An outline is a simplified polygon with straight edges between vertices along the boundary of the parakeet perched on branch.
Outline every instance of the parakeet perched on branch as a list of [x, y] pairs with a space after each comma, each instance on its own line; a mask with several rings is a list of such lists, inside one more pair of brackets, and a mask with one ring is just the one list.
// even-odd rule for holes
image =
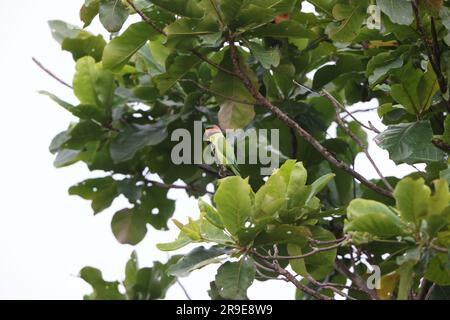
[[204, 135], [209, 142], [214, 154], [216, 159], [216, 163], [220, 166], [230, 169], [236, 176], [240, 176], [240, 173], [237, 164], [236, 158], [233, 149], [224, 136], [221, 129], [216, 125], [206, 128]]

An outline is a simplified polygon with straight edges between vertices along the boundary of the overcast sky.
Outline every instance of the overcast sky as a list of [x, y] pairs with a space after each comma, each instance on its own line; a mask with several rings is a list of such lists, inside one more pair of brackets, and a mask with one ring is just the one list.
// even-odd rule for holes
[[[110, 229], [111, 214], [127, 205], [123, 198], [116, 201], [112, 208], [94, 217], [88, 201], [68, 195], [67, 190], [70, 186], [87, 178], [101, 176], [100, 172], [91, 173], [82, 165], [57, 170], [52, 165], [53, 157], [48, 151], [48, 146], [53, 136], [65, 129], [73, 118], [64, 110], [45, 97], [38, 95], [37, 90], [47, 90], [69, 101], [76, 102], [71, 92], [39, 70], [31, 61], [31, 57], [35, 57], [69, 83], [74, 72], [74, 63], [69, 53], [61, 51], [58, 45], [52, 38], [47, 25], [47, 20], [58, 19], [79, 25], [78, 11], [84, 0], [23, 0], [18, 2], [0, 0], [0, 36], [1, 41], [0, 71], [1, 114], [0, 121], [0, 167], [2, 171], [0, 177], [0, 299], [79, 299], [91, 289], [77, 275], [80, 269], [87, 265], [96, 267], [102, 270], [107, 280], [122, 279], [126, 261], [133, 250], [137, 249], [142, 266], [151, 266], [152, 260], [166, 261], [167, 255], [155, 249], [155, 243], [172, 239], [177, 232], [157, 232], [150, 228], [145, 240], [135, 248], [118, 244]], [[281, 282], [275, 282], [257, 284], [250, 289], [249, 296], [254, 299], [293, 299], [294, 289]], [[215, 274], [214, 267], [209, 267], [181, 280], [194, 299], [208, 298], [206, 291]], [[170, 197], [178, 200], [176, 214], [182, 221], [188, 215], [196, 217], [198, 213], [195, 199], [189, 199], [182, 191], [170, 192]], [[388, 174], [401, 175], [410, 169], [405, 167], [397, 168], [386, 158], [386, 153], [374, 147], [374, 153]], [[367, 161], [359, 160], [356, 167], [368, 177], [375, 177], [373, 170], [367, 166]], [[168, 292], [168, 298], [185, 299], [183, 293], [177, 285]], [[97, 21], [89, 30], [95, 33], [101, 31]]]

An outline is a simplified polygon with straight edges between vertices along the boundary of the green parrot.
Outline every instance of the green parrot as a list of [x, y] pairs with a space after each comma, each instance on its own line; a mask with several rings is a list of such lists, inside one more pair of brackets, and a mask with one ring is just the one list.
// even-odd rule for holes
[[223, 134], [221, 129], [216, 125], [206, 128], [204, 136], [210, 143], [218, 165], [223, 167], [228, 168], [237, 176], [241, 176], [238, 168], [236, 158], [234, 154], [234, 150], [228, 142]]

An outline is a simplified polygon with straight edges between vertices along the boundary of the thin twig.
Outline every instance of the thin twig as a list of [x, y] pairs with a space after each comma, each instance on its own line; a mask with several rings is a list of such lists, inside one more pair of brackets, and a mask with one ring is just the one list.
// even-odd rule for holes
[[73, 89], [74, 88], [63, 80], [58, 77], [35, 58], [33, 57], [32, 59], [35, 64], [54, 79], [63, 85], [71, 89]]
[[189, 191], [194, 192], [204, 192], [207, 194], [213, 195], [214, 193], [211, 192], [206, 190], [200, 190], [190, 185], [182, 186], [181, 185], [167, 184], [152, 180], [146, 180], [146, 182], [151, 184], [154, 186], [165, 189], [177, 189]]
[[321, 252], [329, 251], [334, 250], [340, 247], [344, 244], [349, 240], [349, 236], [347, 236], [340, 242], [331, 246], [318, 248], [320, 247], [313, 247], [313, 250], [305, 254], [294, 256], [280, 256], [277, 254], [267, 256], [259, 255], [259, 252], [258, 254], [260, 258], [268, 260], [298, 260], [306, 258], [317, 254]]
[[307, 276], [306, 279], [312, 283], [320, 288], [330, 290], [336, 294], [341, 296], [349, 300], [356, 300], [356, 299], [351, 297], [347, 294], [343, 292], [335, 287], [327, 283], [322, 283], [316, 280], [311, 276]]
[[350, 111], [344, 111], [342, 112], [346, 114], [345, 115], [341, 117], [344, 119], [350, 116], [348, 113], [351, 113], [353, 115], [359, 113], [363, 113], [372, 112], [378, 110], [379, 107], [373, 107], [375, 108], [361, 109]]
[[176, 278], [176, 281], [178, 285], [182, 290], [188, 300], [192, 300], [192, 299], [189, 294], [185, 287], [184, 286], [179, 280], [180, 279]]

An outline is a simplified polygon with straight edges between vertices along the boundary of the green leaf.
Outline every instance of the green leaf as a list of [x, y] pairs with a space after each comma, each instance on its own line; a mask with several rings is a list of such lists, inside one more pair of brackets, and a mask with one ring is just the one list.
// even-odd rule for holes
[[212, 206], [207, 203], [203, 200], [199, 199], [198, 203], [201, 214], [212, 224], [218, 228], [223, 229], [224, 229], [224, 226], [220, 216], [216, 209]]
[[176, 84], [193, 68], [198, 65], [201, 61], [197, 56], [191, 55], [179, 55], [175, 57], [175, 58], [173, 63], [167, 68], [167, 72], [163, 74], [153, 77], [153, 81], [154, 81], [159, 90], [161, 95], [165, 94], [166, 92]]
[[414, 278], [413, 269], [416, 263], [415, 261], [410, 261], [401, 265], [397, 272], [400, 276], [399, 287], [398, 289], [397, 300], [408, 300], [409, 298], [409, 294], [414, 281]]
[[449, 205], [450, 200], [450, 196], [449, 185], [447, 181], [443, 179], [433, 181], [434, 187], [435, 192], [430, 198], [428, 210], [429, 215], [433, 216], [434, 215], [441, 215], [444, 211]]
[[299, 23], [295, 21], [291, 20], [287, 20], [277, 24], [268, 24], [259, 28], [253, 30], [248, 33], [256, 37], [290, 38], [306, 38], [310, 39], [315, 37], [314, 31], [313, 32]]
[[163, 264], [159, 262], [154, 262], [152, 268], [143, 268], [137, 271], [136, 281], [131, 290], [131, 292], [127, 292], [131, 300], [153, 300], [164, 299], [169, 288], [176, 283], [176, 278], [167, 274], [167, 269], [179, 260], [180, 256], [173, 256], [167, 263]]
[[100, 4], [99, 10], [99, 14], [100, 20], [105, 29], [111, 33], [119, 32], [127, 19], [129, 15], [127, 7], [123, 4], [121, 0], [103, 0]]
[[192, 239], [186, 234], [184, 232], [180, 232], [180, 233], [176, 240], [172, 242], [168, 243], [161, 243], [157, 244], [157, 248], [162, 251], [175, 251], [184, 247], [192, 243]]
[[335, 5], [333, 9], [333, 16], [338, 22], [333, 22], [328, 25], [326, 32], [333, 41], [348, 43], [354, 40], [360, 32], [363, 23], [367, 15], [366, 13], [368, 5], [368, 0], [359, 0], [355, 1], [351, 0], [349, 4], [344, 4], [340, 3]]
[[90, 56], [94, 58], [96, 62], [100, 61], [102, 57], [104, 48], [107, 44], [101, 35], [95, 36], [89, 33], [85, 32], [80, 32], [77, 37], [71, 38], [65, 38], [62, 43], [62, 49], [66, 51], [71, 52], [74, 60], [76, 61], [81, 58], [86, 56]]
[[141, 22], [130, 25], [128, 28], [123, 34], [115, 38], [108, 43], [104, 50], [103, 57], [103, 66], [107, 69], [115, 71], [119, 71], [124, 66], [128, 63], [135, 53], [147, 43], [147, 41], [157, 36], [159, 34], [150, 26], [144, 22]]
[[[215, 97], [220, 105], [220, 110], [218, 115], [220, 126], [225, 129], [238, 129], [246, 127], [255, 117], [254, 103], [254, 99], [247, 89], [239, 79], [223, 72], [219, 72], [212, 82], [211, 90], [221, 94]], [[233, 65], [229, 56], [227, 55], [221, 65], [228, 70], [233, 70]], [[253, 73], [244, 67], [248, 75], [254, 83], [258, 83]], [[236, 102], [238, 101], [242, 101], [248, 104]], [[224, 98], [223, 96], [230, 98], [228, 99]]]
[[77, 185], [73, 186], [69, 189], [69, 195], [76, 195], [81, 197], [84, 199], [92, 201], [92, 208], [96, 214], [110, 207], [115, 198], [119, 195], [117, 183], [112, 177], [107, 177], [103, 178], [93, 179], [86, 180]]
[[186, 17], [199, 19], [203, 17], [204, 11], [199, 4], [198, 1], [192, 0], [188, 1], [184, 0], [151, 0], [151, 2], [164, 9], [176, 15]]
[[433, 133], [429, 121], [418, 121], [420, 122], [408, 123], [403, 123], [396, 125], [389, 126], [387, 130], [375, 138], [376, 143], [382, 148], [388, 151], [392, 160], [398, 163], [405, 162], [409, 164], [438, 161], [444, 159], [444, 153], [435, 147], [431, 142], [433, 137]]
[[52, 33], [53, 38], [60, 44], [67, 38], [75, 38], [80, 34], [81, 30], [81, 29], [73, 25], [72, 25], [60, 20], [52, 20], [48, 22], [48, 23]]
[[154, 124], [140, 125], [135, 124], [133, 125], [127, 125], [117, 136], [113, 141], [110, 148], [111, 157], [115, 163], [121, 163], [133, 159], [137, 152], [145, 147], [158, 145], [166, 139], [168, 135], [167, 129], [164, 123], [159, 122]]
[[83, 28], [85, 28], [89, 26], [93, 20], [99, 13], [100, 4], [100, 0], [85, 0], [85, 2], [82, 7], [80, 11], [80, 20], [84, 22], [84, 24]]
[[431, 63], [428, 67], [428, 71], [424, 73], [419, 83], [419, 95], [421, 112], [427, 111], [431, 106], [435, 95], [439, 90], [439, 84], [435, 73], [432, 68]]
[[252, 214], [252, 200], [253, 192], [248, 182], [249, 181], [236, 176], [237, 177], [229, 177], [221, 180], [218, 188], [215, 194], [214, 199], [219, 215], [220, 215], [224, 225], [232, 235], [236, 235], [239, 230], [243, 228], [245, 223]]
[[252, 53], [265, 69], [271, 69], [272, 66], [277, 67], [280, 63], [281, 58], [279, 49], [275, 48], [265, 48], [260, 44], [256, 42], [250, 41], [245, 41], [246, 44]]
[[268, 246], [272, 245], [277, 244], [277, 245], [290, 243], [300, 245], [298, 246], [303, 246], [309, 243], [308, 238], [312, 235], [310, 230], [304, 226], [278, 225], [269, 225], [266, 230], [262, 232], [255, 238], [254, 243], [255, 246]]
[[275, 19], [276, 15], [276, 11], [271, 8], [259, 6], [259, 5], [250, 4], [239, 11], [234, 21], [231, 25], [232, 28], [240, 31], [244, 31], [252, 29], [256, 27], [270, 23]]
[[200, 269], [208, 265], [220, 262], [221, 260], [219, 257], [229, 252], [225, 249], [217, 247], [213, 247], [206, 249], [203, 247], [197, 247], [181, 259], [175, 264], [171, 266], [168, 270], [168, 274], [173, 276], [180, 277], [185, 277], [189, 275], [192, 271]]
[[168, 198], [168, 190], [154, 186], [150, 187], [145, 187], [142, 191], [142, 196], [140, 199], [140, 209], [146, 212], [147, 216], [146, 221], [153, 226], [156, 230], [168, 230], [167, 223], [172, 216], [175, 210], [175, 201]]
[[407, 0], [377, 0], [377, 5], [383, 13], [387, 15], [392, 22], [397, 24], [404, 25], [410, 25], [414, 20], [414, 16], [412, 8], [411, 2]]
[[218, 269], [215, 279], [215, 283], [222, 298], [230, 300], [247, 300], [247, 290], [253, 283], [255, 276], [255, 269], [252, 258], [245, 256], [238, 262], [227, 262]]
[[135, 245], [143, 240], [147, 232], [146, 219], [145, 214], [137, 207], [129, 209], [124, 209], [116, 213], [113, 218], [111, 223], [111, 227], [114, 235], [118, 241], [122, 244], [126, 244]]
[[133, 285], [136, 283], [138, 270], [139, 270], [139, 265], [138, 258], [136, 252], [137, 251], [133, 251], [130, 257], [130, 258], [126, 264], [125, 269], [125, 279], [123, 283], [127, 291], [131, 290]]
[[345, 231], [348, 232], [354, 231], [361, 232], [366, 232], [376, 236], [387, 238], [395, 236], [407, 235], [408, 233], [406, 227], [399, 217], [388, 207], [381, 203], [372, 200], [356, 199], [351, 202], [347, 210], [347, 215], [348, 221], [345, 226]]
[[450, 286], [450, 270], [448, 267], [449, 255], [444, 253], [439, 253], [433, 258], [429, 261], [425, 275], [426, 279], [441, 286]]
[[[411, 63], [410, 63], [399, 69], [392, 71], [392, 74], [399, 84], [395, 84], [391, 86], [391, 96], [406, 109], [406, 111], [412, 114], [419, 115], [429, 109], [432, 104], [433, 99], [435, 95], [439, 90], [439, 86], [436, 75], [429, 63], [428, 70], [424, 74], [420, 69], [415, 69]], [[409, 79], [409, 81], [404, 81], [404, 79]]]
[[[332, 250], [329, 250], [318, 253], [304, 259], [305, 267], [307, 271], [313, 278], [318, 279], [325, 279], [329, 274], [333, 272], [337, 252], [337, 248]], [[315, 226], [310, 226], [309, 229], [311, 233], [311, 238], [319, 241], [328, 242], [335, 241], [336, 239], [334, 235], [329, 231], [321, 227]], [[309, 244], [304, 246], [300, 249], [304, 255], [312, 250]], [[318, 247], [328, 247], [331, 245], [318, 245]]]
[[429, 187], [425, 185], [424, 179], [414, 180], [411, 178], [406, 178], [399, 182], [396, 187], [394, 193], [398, 209], [403, 220], [407, 222], [412, 222], [416, 224], [416, 226], [420, 226], [421, 219], [427, 216], [429, 203], [431, 194], [431, 191]]
[[257, 221], [272, 217], [281, 209], [286, 206], [288, 199], [287, 194], [287, 190], [291, 174], [296, 164], [296, 160], [288, 160], [283, 166], [272, 174], [267, 181], [258, 191], [255, 196], [255, 207], [254, 216]]
[[[305, 277], [309, 275], [309, 274], [306, 267], [304, 259], [291, 259], [290, 261], [290, 265], [295, 272], [303, 277]], [[287, 247], [288, 252], [289, 256], [300, 256], [304, 254], [300, 246], [290, 243]]]
[[184, 38], [192, 36], [205, 36], [213, 34], [220, 32], [219, 27], [216, 20], [207, 17], [201, 20], [195, 20], [187, 18], [182, 18], [177, 20], [165, 28], [165, 30], [170, 40], [171, 37], [183, 36]]
[[96, 105], [105, 108], [112, 108], [112, 102], [116, 87], [114, 82], [114, 78], [113, 74], [106, 70], [102, 70], [101, 65], [95, 63], [95, 60], [91, 57], [85, 57], [78, 60], [76, 66], [76, 73], [73, 80], [73, 85], [74, 93], [82, 104], [91, 105]]
[[108, 282], [103, 279], [101, 271], [97, 269], [90, 267], [84, 267], [80, 272], [80, 277], [89, 284], [91, 285], [94, 290], [94, 292], [89, 295], [84, 296], [84, 300], [124, 300], [125, 296], [120, 293], [118, 286], [119, 286], [119, 282]]

